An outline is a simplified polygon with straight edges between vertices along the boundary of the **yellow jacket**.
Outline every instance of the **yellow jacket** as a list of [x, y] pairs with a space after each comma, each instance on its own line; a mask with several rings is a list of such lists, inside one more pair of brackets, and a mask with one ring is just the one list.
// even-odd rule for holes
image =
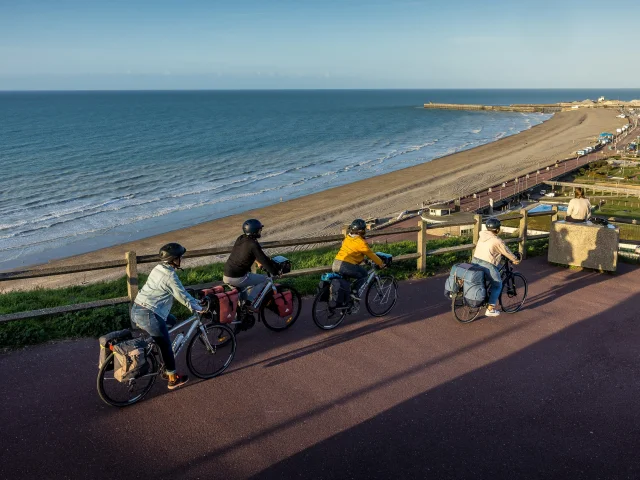
[[341, 248], [336, 256], [336, 260], [340, 260], [344, 262], [357, 265], [363, 262], [365, 256], [369, 257], [373, 262], [382, 267], [384, 264], [380, 258], [374, 253], [364, 239], [358, 235], [354, 236], [348, 235], [343, 241]]

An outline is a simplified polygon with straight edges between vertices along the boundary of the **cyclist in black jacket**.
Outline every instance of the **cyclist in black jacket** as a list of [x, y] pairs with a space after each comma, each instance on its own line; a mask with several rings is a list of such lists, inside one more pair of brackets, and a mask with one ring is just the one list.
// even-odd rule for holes
[[257, 239], [261, 237], [262, 225], [257, 219], [249, 219], [243, 223], [243, 235], [238, 237], [224, 266], [223, 277], [224, 282], [239, 289], [241, 293], [241, 298], [252, 302], [261, 291], [267, 280], [265, 275], [251, 273], [251, 266], [256, 262], [273, 276], [280, 274], [278, 267], [263, 251]]

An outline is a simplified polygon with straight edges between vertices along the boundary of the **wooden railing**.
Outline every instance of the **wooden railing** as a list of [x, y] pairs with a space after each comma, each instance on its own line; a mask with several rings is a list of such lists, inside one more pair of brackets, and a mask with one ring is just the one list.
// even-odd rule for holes
[[[158, 255], [138, 255], [132, 251], [128, 251], [122, 260], [115, 260], [88, 264], [46, 268], [27, 269], [0, 273], [0, 282], [52, 276], [124, 267], [127, 279], [127, 296], [71, 305], [0, 315], [0, 323], [55, 314], [60, 314], [133, 302], [138, 291], [138, 264], [158, 262]], [[422, 219], [417, 220], [417, 226], [405, 228], [392, 228], [372, 231], [367, 234], [367, 238], [372, 238], [409, 233], [417, 233], [417, 252], [394, 257], [394, 261], [417, 260], [417, 269], [422, 272], [426, 271], [428, 257], [456, 252], [473, 250], [477, 243], [482, 224], [482, 215], [475, 215], [472, 220], [445, 222], [431, 225]], [[473, 224], [473, 243], [431, 250], [427, 250], [427, 232], [431, 229], [466, 226]], [[557, 220], [557, 206], [550, 212], [529, 213], [523, 208], [519, 213], [500, 216], [501, 220], [520, 219], [519, 237], [506, 239], [506, 243], [518, 243], [518, 249], [524, 259], [526, 253], [526, 241], [547, 238], [548, 234], [527, 236], [527, 218], [542, 216], [552, 216], [552, 220]], [[260, 243], [266, 249], [270, 249], [306, 245], [329, 244], [341, 242], [344, 238], [344, 234], [265, 242]], [[193, 258], [227, 254], [231, 252], [231, 246], [188, 251], [184, 258]], [[331, 265], [295, 270], [283, 276], [288, 277], [319, 274], [331, 270]], [[216, 283], [212, 281], [208, 284], [187, 286], [187, 288], [198, 289]]]

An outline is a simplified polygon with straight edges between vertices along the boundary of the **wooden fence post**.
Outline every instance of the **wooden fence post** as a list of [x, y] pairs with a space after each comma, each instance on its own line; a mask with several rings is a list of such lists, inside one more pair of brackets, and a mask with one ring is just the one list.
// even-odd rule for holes
[[558, 220], [558, 207], [557, 205], [553, 205], [552, 208], [553, 215], [551, 217], [551, 222], [554, 222]]
[[426, 270], [426, 243], [427, 223], [424, 219], [420, 219], [418, 225], [420, 228], [417, 238], [417, 253], [421, 255], [417, 260], [417, 268], [419, 271], [424, 273]]
[[473, 245], [477, 245], [479, 238], [479, 234], [481, 230], [482, 220], [482, 216], [478, 214], [477, 213], [474, 217], [473, 241]]
[[[482, 215], [476, 214], [474, 217], [473, 240], [474, 247], [476, 246], [479, 240], [479, 235], [481, 230], [482, 222]], [[470, 261], [472, 261], [475, 248], [471, 251], [470, 257]]]
[[138, 281], [137, 262], [136, 251], [130, 251], [125, 253], [125, 258], [127, 263], [126, 268], [127, 284], [128, 298], [132, 304], [138, 292]]
[[528, 218], [527, 210], [523, 208], [519, 211], [523, 218], [520, 219], [519, 232], [521, 239], [519, 243], [519, 252], [523, 261], [526, 257], [526, 246]]

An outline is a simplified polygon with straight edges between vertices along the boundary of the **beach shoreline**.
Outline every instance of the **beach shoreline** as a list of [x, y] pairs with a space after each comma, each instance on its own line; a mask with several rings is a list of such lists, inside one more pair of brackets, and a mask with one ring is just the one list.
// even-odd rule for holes
[[[488, 187], [568, 157], [577, 149], [587, 144], [601, 132], [616, 128], [626, 122], [615, 117], [616, 111], [600, 109], [585, 109], [558, 113], [549, 119], [527, 130], [472, 149], [440, 157], [424, 163], [264, 207], [98, 250], [48, 262], [45, 267], [83, 264], [123, 258], [126, 251], [135, 251], [138, 255], [155, 254], [161, 245], [173, 241], [181, 243], [191, 250], [231, 244], [241, 232], [240, 227], [245, 218], [257, 217], [265, 224], [264, 241], [332, 234], [339, 232], [341, 226], [356, 217], [382, 217], [396, 215], [403, 210], [419, 208], [423, 202], [431, 203], [468, 195]], [[118, 269], [0, 283], [0, 290], [27, 289], [39, 287], [49, 288], [104, 280], [122, 276], [124, 270]], [[206, 259], [190, 259], [186, 264], [191, 266], [211, 261]]]

